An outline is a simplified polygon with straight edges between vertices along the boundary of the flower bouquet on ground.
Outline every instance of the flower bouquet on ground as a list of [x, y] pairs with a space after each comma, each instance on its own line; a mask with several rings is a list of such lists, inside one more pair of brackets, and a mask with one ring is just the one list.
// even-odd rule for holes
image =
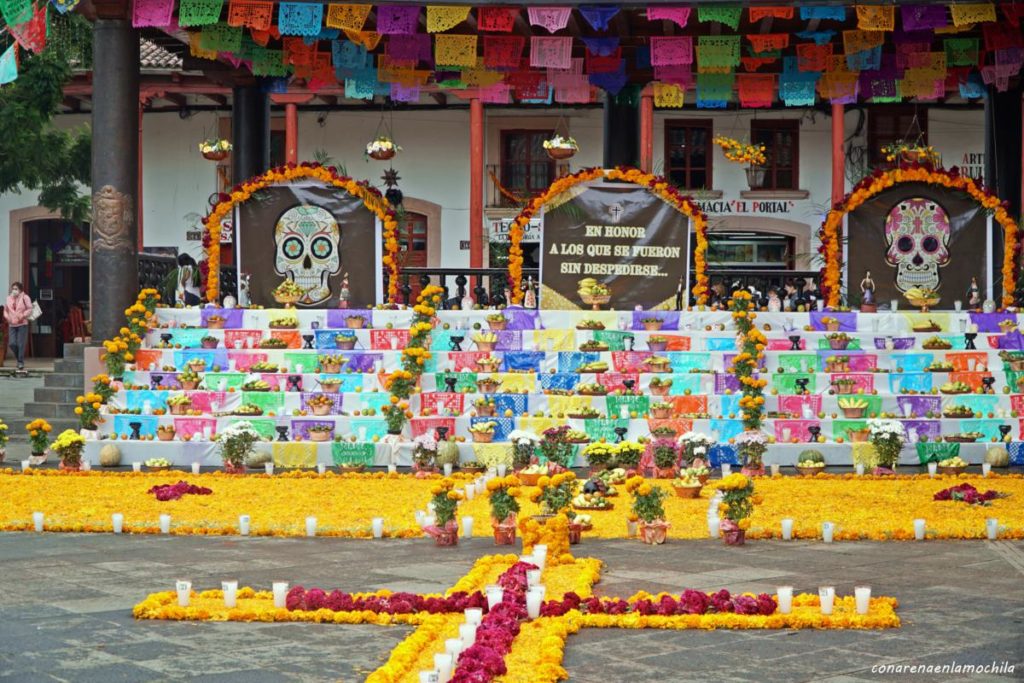
[[681, 462], [688, 467], [702, 466], [709, 460], [709, 451], [715, 442], [710, 436], [699, 432], [689, 431], [683, 434], [679, 439], [679, 443], [681, 451]]
[[96, 431], [98, 423], [102, 421], [99, 411], [102, 405], [103, 400], [101, 396], [93, 392], [89, 392], [83, 396], [78, 396], [76, 399], [77, 404], [75, 412], [79, 419], [81, 429], [92, 431]]
[[902, 423], [894, 419], [867, 419], [867, 425], [869, 433], [868, 440], [874, 446], [877, 456], [876, 466], [874, 470], [874, 474], [893, 474], [899, 458], [900, 452], [905, 442], [905, 431]]
[[762, 458], [767, 449], [767, 438], [765, 434], [759, 431], [748, 431], [741, 432], [735, 439], [738, 449], [738, 453], [744, 464], [742, 469], [743, 473], [749, 476], [763, 475], [765, 470]]
[[51, 445], [51, 449], [56, 453], [60, 459], [60, 469], [65, 470], [79, 470], [81, 466], [81, 459], [85, 444], [85, 439], [74, 430], [69, 429], [63, 431]]
[[509, 475], [505, 477], [497, 477], [487, 481], [491, 511], [492, 525], [494, 532], [495, 545], [514, 545], [516, 534], [516, 514], [521, 510], [517, 498], [520, 494], [520, 480], [514, 475]]
[[670, 524], [666, 521], [662, 502], [667, 495], [666, 491], [658, 486], [653, 486], [640, 476], [634, 476], [627, 480], [624, 488], [633, 495], [632, 512], [639, 520], [641, 541], [648, 544], [664, 544]]
[[540, 443], [541, 454], [550, 462], [556, 464], [562, 468], [570, 467], [575, 456], [575, 445], [569, 441], [569, 433], [572, 429], [567, 425], [562, 426], [549, 428], [542, 433], [543, 438]]
[[982, 492], [969, 483], [963, 483], [958, 485], [942, 490], [934, 494], [933, 500], [938, 501], [951, 501], [964, 502], [970, 505], [988, 506], [993, 499], [1006, 497], [1010, 494], [1000, 493], [994, 490], [989, 490]]
[[679, 458], [679, 450], [676, 444], [672, 439], [658, 438], [651, 445], [651, 454], [655, 471], [655, 476], [659, 478], [673, 478], [675, 475], [675, 471]]
[[760, 503], [760, 497], [754, 495], [754, 485], [752, 480], [743, 474], [735, 473], [725, 477], [714, 486], [723, 493], [723, 499], [718, 508], [723, 518], [720, 525], [726, 545], [743, 545], [745, 541], [745, 533], [750, 527], [750, 517], [753, 513], [755, 503]]
[[636, 472], [639, 470], [640, 462], [644, 454], [645, 448], [642, 444], [632, 441], [623, 441], [616, 445], [615, 464], [616, 468], [622, 468], [628, 471]]
[[380, 410], [384, 413], [388, 434], [395, 435], [400, 435], [409, 417], [408, 408], [408, 403], [404, 401], [397, 401], [397, 397], [393, 396], [391, 404], [382, 406]]
[[219, 446], [225, 472], [232, 473], [245, 473], [245, 460], [252, 454], [256, 443], [260, 441], [261, 436], [253, 427], [251, 423], [244, 419], [229, 426], [215, 435], [215, 439]]
[[437, 455], [438, 444], [433, 434], [429, 432], [426, 432], [413, 439], [413, 449], [412, 458], [414, 471], [418, 472], [431, 473], [436, 472], [436, 464], [435, 460]]
[[582, 454], [587, 460], [592, 472], [601, 471], [607, 469], [614, 462], [617, 448], [613, 445], [605, 442], [595, 442], [589, 444], [583, 449]]
[[458, 543], [458, 525], [455, 519], [458, 503], [462, 498], [462, 494], [454, 490], [454, 481], [448, 478], [444, 478], [431, 489], [431, 497], [430, 506], [434, 513], [436, 520], [434, 525], [425, 526], [424, 531], [433, 538], [438, 546], [452, 546]]
[[0, 463], [2, 463], [6, 455], [6, 447], [9, 441], [8, 425], [0, 418]]
[[46, 451], [49, 445], [49, 435], [53, 428], [46, 420], [39, 418], [28, 423], [25, 428], [29, 435], [31, 458], [33, 465], [42, 464], [46, 459]]
[[507, 435], [509, 440], [512, 444], [512, 467], [517, 471], [528, 467], [534, 457], [535, 451], [541, 440], [535, 433], [524, 430], [514, 430]]
[[542, 517], [547, 517], [568, 511], [576, 491], [578, 482], [574, 473], [570, 471], [566, 471], [550, 476], [542, 475], [537, 483], [538, 488], [531, 496], [532, 501], [540, 505], [540, 513]]

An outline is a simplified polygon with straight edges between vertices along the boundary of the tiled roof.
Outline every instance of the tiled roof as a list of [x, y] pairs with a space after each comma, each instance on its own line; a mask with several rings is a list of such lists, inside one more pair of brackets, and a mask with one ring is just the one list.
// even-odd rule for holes
[[155, 43], [144, 38], [140, 38], [140, 69], [147, 69], [172, 70], [180, 70], [183, 65], [182, 58], [172, 53]]

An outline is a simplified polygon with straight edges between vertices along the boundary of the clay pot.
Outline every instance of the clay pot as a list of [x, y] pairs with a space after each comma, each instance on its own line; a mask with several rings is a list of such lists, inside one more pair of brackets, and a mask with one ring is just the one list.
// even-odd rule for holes
[[317, 404], [312, 407], [312, 411], [313, 415], [318, 416], [325, 416], [330, 414], [332, 407], [332, 405]]
[[649, 389], [650, 393], [655, 396], [667, 396], [671, 388], [670, 386], [650, 386]]
[[733, 546], [740, 546], [745, 544], [745, 530], [739, 529], [723, 531], [722, 534], [725, 544]]
[[490, 417], [496, 415], [496, 406], [489, 405], [485, 406], [479, 406], [475, 407], [478, 416], [485, 417]]
[[656, 322], [644, 322], [642, 323], [644, 330], [649, 331], [658, 331], [662, 329], [663, 323], [660, 321]]
[[340, 383], [320, 382], [320, 387], [323, 393], [334, 394], [339, 393]]
[[175, 436], [175, 432], [171, 431], [163, 430], [157, 430], [157, 436], [158, 440], [163, 441], [169, 441], [173, 440]]
[[673, 486], [678, 497], [692, 499], [699, 498], [703, 487], [701, 486]]
[[222, 319], [217, 320], [207, 320], [207, 329], [224, 329], [226, 321]]
[[341, 350], [351, 350], [355, 347], [357, 340], [354, 336], [353, 338], [348, 338], [338, 341], [336, 339], [336, 347]]
[[179, 381], [182, 390], [188, 391], [197, 390], [199, 383], [198, 379], [193, 381]]
[[845, 418], [854, 419], [858, 419], [863, 417], [865, 413], [866, 409], [864, 408], [842, 408], [843, 413]]
[[315, 442], [325, 442], [331, 439], [331, 433], [326, 431], [309, 431], [308, 436], [309, 440]]
[[489, 433], [473, 432], [473, 439], [474, 443], [491, 443], [494, 438], [494, 432]]
[[218, 341], [209, 341], [203, 340], [205, 341], [201, 341], [201, 347], [204, 349], [216, 349], [218, 346]]
[[639, 527], [640, 537], [643, 542], [647, 544], [663, 544], [666, 540], [669, 524], [663, 520], [656, 520], [650, 523], [639, 521]]
[[650, 409], [650, 416], [655, 419], [670, 419], [672, 416], [672, 408], [659, 408], [657, 409]]
[[848, 430], [848, 434], [850, 442], [862, 443], [868, 441], [870, 433], [868, 429], [864, 429], [860, 430]]
[[497, 342], [473, 342], [476, 344], [478, 351], [483, 352], [492, 352], [496, 346]]
[[170, 414], [175, 415], [185, 415], [188, 409], [188, 406], [183, 404], [173, 404], [169, 406], [169, 410]]
[[59, 469], [62, 471], [80, 471], [81, 467], [81, 463], [72, 465], [73, 464], [66, 463], [62, 460], [59, 464]]
[[516, 527], [515, 523], [496, 523], [492, 522], [492, 526], [494, 533], [494, 541], [495, 545], [514, 545], [516, 537]]
[[498, 322], [494, 321], [488, 321], [489, 329], [496, 331], [505, 330], [507, 327], [508, 321], [506, 320]]
[[656, 342], [648, 341], [648, 349], [652, 352], [658, 353], [663, 352], [667, 349], [668, 342], [660, 341], [662, 342]]
[[349, 329], [363, 329], [365, 326], [365, 320], [362, 318], [353, 318], [346, 318], [346, 327]]
[[762, 463], [762, 466], [756, 468], [752, 467], [744, 466], [741, 469], [741, 473], [748, 477], [759, 476], [764, 476], [766, 471]]
[[336, 374], [340, 373], [341, 369], [341, 363], [321, 363], [321, 371], [326, 374]]
[[458, 544], [458, 526], [447, 526], [439, 530], [434, 536], [435, 544], [440, 547], [454, 546]]
[[236, 465], [226, 461], [223, 464], [223, 471], [227, 474], [245, 474], [246, 468], [244, 464], [240, 464]]
[[577, 545], [581, 543], [582, 537], [583, 525], [571, 521], [568, 526], [568, 536], [570, 545]]

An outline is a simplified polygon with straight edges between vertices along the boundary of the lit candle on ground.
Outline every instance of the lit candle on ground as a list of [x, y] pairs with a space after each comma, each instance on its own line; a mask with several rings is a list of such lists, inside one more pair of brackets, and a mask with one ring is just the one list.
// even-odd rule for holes
[[318, 475], [324, 475], [326, 472], [326, 464], [322, 463], [318, 463], [317, 465], [317, 469]]
[[778, 607], [781, 614], [788, 614], [792, 611], [793, 586], [779, 586], [777, 589]]
[[188, 607], [189, 605], [192, 585], [190, 581], [182, 580], [178, 580], [176, 584], [177, 602], [179, 607]]
[[636, 538], [638, 531], [638, 525], [636, 521], [627, 520], [627, 537], [632, 538]]
[[452, 656], [454, 661], [457, 661], [459, 656], [464, 648], [464, 641], [460, 638], [451, 638], [445, 640], [445, 651]]
[[376, 517], [372, 519], [372, 534], [375, 539], [379, 539], [383, 537], [384, 523], [384, 518], [380, 517]]
[[440, 679], [440, 674], [435, 669], [430, 671], [421, 671], [419, 674], [419, 683], [439, 683]]
[[780, 472], [780, 465], [776, 463], [772, 463], [770, 466], [770, 471], [772, 476], [777, 476]]
[[391, 474], [395, 474], [397, 471], [397, 465], [395, 464], [388, 464], [388, 473]]
[[822, 527], [822, 538], [825, 543], [833, 543], [834, 527], [834, 523], [830, 522], [823, 522]]
[[473, 500], [475, 497], [475, 484], [472, 484], [466, 487], [465, 492], [466, 500], [469, 501]]
[[986, 533], [988, 540], [996, 540], [998, 537], [998, 530], [999, 532], [998, 522], [996, 518], [986, 518]]
[[[483, 614], [482, 608], [466, 608], [464, 612], [466, 623], [476, 626], [482, 622]], [[464, 642], [467, 639], [463, 638]]]
[[989, 463], [983, 463], [982, 466], [982, 473], [984, 477], [988, 477], [991, 470], [991, 464]]
[[444, 477], [449, 477], [452, 475], [453, 467], [452, 463], [445, 463], [443, 466]]
[[929, 476], [935, 477], [937, 473], [937, 462], [928, 462], [927, 467]]
[[865, 471], [865, 468], [863, 463], [858, 463], [855, 465], [855, 469], [857, 476], [863, 476]]
[[414, 514], [415, 514], [415, 520], [417, 525], [421, 527], [424, 526], [425, 515], [423, 511], [417, 509]]
[[112, 516], [113, 533], [118, 534], [122, 533], [123, 529], [124, 515], [121, 513], [114, 513]]
[[499, 463], [497, 466], [497, 473], [499, 477], [505, 477], [507, 472], [507, 465], [503, 463]]
[[533, 587], [541, 585], [541, 570], [537, 569], [538, 570], [527, 570], [526, 574], [528, 585], [528, 587]]
[[91, 465], [90, 461], [86, 460], [82, 460], [81, 465], [82, 472], [83, 471], [91, 471]]
[[502, 601], [503, 597], [503, 588], [496, 585], [487, 585], [485, 592], [489, 609], [492, 609]]
[[33, 518], [34, 528], [36, 532], [42, 532], [44, 529], [44, 513], [40, 512], [33, 512]]
[[466, 516], [462, 518], [463, 532], [463, 538], [472, 538], [473, 534], [473, 524], [474, 520], [472, 516]]
[[288, 591], [288, 583], [281, 581], [274, 581], [272, 585], [273, 602], [275, 608], [286, 608], [286, 598]]
[[24, 460], [20, 461], [21, 467], [21, 471], [23, 472], [29, 470], [31, 466], [31, 461], [26, 459], [27, 460]]
[[222, 584], [223, 599], [225, 607], [232, 608], [236, 607], [237, 603], [237, 595], [238, 581], [223, 581]]
[[855, 594], [856, 612], [861, 615], [866, 615], [869, 611], [870, 604], [871, 588], [866, 586], [861, 586], [859, 587], [855, 587]]
[[792, 540], [792, 536], [794, 523], [794, 520], [790, 518], [785, 518], [781, 520], [781, 524], [782, 536], [783, 540]]
[[475, 643], [477, 624], [467, 623], [459, 625], [459, 638], [464, 642], [464, 648], [468, 648]]
[[476, 493], [481, 495], [485, 493], [486, 489], [486, 480], [482, 477], [477, 479], [475, 483]]
[[731, 464], [727, 463], [721, 463], [721, 472], [723, 477], [727, 476], [731, 474]]
[[317, 534], [317, 518], [314, 516], [308, 516], [305, 520], [305, 528], [307, 537], [315, 537]]
[[274, 462], [268, 462], [264, 464], [265, 470], [266, 475], [274, 475]]
[[536, 586], [529, 589], [526, 595], [526, 602], [528, 618], [533, 619], [537, 619], [540, 615], [540, 611], [546, 589], [542, 586]]
[[926, 528], [926, 523], [925, 519], [918, 518], [913, 520], [914, 531], [915, 539], [919, 541], [924, 540], [925, 536]]
[[240, 535], [247, 536], [250, 532], [250, 515], [244, 514], [239, 516], [239, 531]]
[[[716, 517], [709, 517], [708, 520], [709, 537], [714, 538], [718, 538], [720, 534], [720, 520]], [[633, 535], [636, 536], [635, 523], [633, 523], [634, 527]]]
[[136, 472], [141, 472], [142, 464], [141, 462], [134, 462], [132, 463], [133, 471]]
[[835, 593], [834, 587], [831, 586], [819, 587], [820, 609], [822, 615], [832, 615]]
[[170, 534], [171, 515], [165, 513], [159, 516], [160, 534]]
[[201, 466], [199, 462], [193, 462], [191, 465], [191, 470], [193, 475], [199, 475]]
[[436, 670], [438, 671], [440, 683], [446, 683], [451, 677], [454, 664], [454, 659], [451, 654], [445, 653], [434, 655], [433, 659]]

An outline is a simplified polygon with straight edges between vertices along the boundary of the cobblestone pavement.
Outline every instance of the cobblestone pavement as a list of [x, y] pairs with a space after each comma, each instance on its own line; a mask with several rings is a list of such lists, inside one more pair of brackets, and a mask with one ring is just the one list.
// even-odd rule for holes
[[[14, 681], [154, 681], [184, 679], [254, 683], [265, 681], [361, 681], [409, 631], [407, 627], [265, 624], [135, 622], [130, 608], [150, 592], [171, 589], [174, 579], [190, 578], [197, 589], [217, 587], [222, 579], [238, 578], [242, 584], [268, 588], [272, 580], [350, 590], [442, 591], [470, 568], [475, 557], [495, 551], [486, 539], [475, 539], [454, 549], [438, 549], [425, 540], [371, 542], [333, 539], [272, 539], [90, 535], [1, 534], [0, 543], [0, 679]], [[1008, 542], [855, 543], [757, 542], [736, 550], [714, 542], [675, 542], [657, 549], [626, 541], [584, 541], [575, 554], [605, 560], [600, 594], [626, 596], [640, 589], [678, 591], [683, 588], [771, 591], [781, 583], [805, 592], [829, 583], [845, 594], [855, 585], [870, 584], [876, 593], [897, 596], [904, 628], [886, 631], [796, 631], [734, 632], [585, 630], [570, 639], [565, 663], [573, 682], [698, 681], [1022, 680], [1024, 671], [1024, 544]], [[1017, 665], [1011, 676], [880, 675], [870, 671], [877, 664], [981, 664], [996, 661]]]

